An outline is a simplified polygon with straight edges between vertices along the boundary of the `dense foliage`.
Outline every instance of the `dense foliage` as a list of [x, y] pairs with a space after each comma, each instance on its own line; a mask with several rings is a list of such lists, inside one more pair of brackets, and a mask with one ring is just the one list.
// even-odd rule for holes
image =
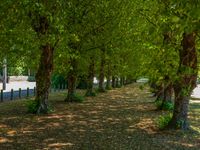
[[[161, 102], [160, 109], [173, 108], [173, 102], [175, 110], [171, 121], [168, 126], [173, 127], [180, 121], [184, 123], [179, 128], [188, 129], [187, 118], [189, 99], [191, 93], [195, 86], [197, 75], [197, 50], [199, 47], [198, 36], [200, 21], [199, 9], [200, 1], [196, 0], [192, 2], [185, 0], [180, 1], [176, 0], [114, 0], [103, 0], [99, 1], [81, 0], [57, 0], [53, 1], [39, 0], [36, 2], [29, 0], [4, 0], [0, 5], [0, 56], [1, 60], [6, 58], [11, 69], [12, 74], [19, 75], [23, 74], [29, 69], [33, 70], [36, 74], [37, 92], [35, 105], [31, 106], [35, 113], [48, 113], [48, 93], [50, 86], [56, 86], [59, 84], [67, 82], [68, 90], [65, 101], [71, 102], [84, 99], [76, 97], [76, 88], [82, 81], [87, 89], [87, 96], [95, 95], [93, 88], [93, 80], [95, 76], [99, 81], [98, 92], [105, 92], [105, 90], [121, 86], [140, 77], [148, 77], [158, 99]], [[174, 103], [172, 100], [173, 93], [175, 93], [175, 98]], [[104, 81], [106, 78], [107, 82], [105, 87]]]

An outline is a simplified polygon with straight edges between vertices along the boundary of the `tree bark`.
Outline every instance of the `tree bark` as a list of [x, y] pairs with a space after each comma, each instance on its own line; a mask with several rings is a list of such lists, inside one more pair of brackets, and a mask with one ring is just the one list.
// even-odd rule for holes
[[48, 111], [48, 100], [49, 90], [51, 83], [51, 75], [53, 68], [53, 57], [54, 49], [48, 42], [47, 44], [41, 47], [42, 52], [40, 60], [40, 62], [38, 70], [36, 74], [36, 97], [35, 99], [37, 103], [37, 112], [34, 112], [38, 114], [43, 113], [47, 113]]
[[68, 102], [73, 102], [74, 100], [74, 96], [76, 92], [76, 88], [77, 76], [77, 60], [73, 58], [71, 58], [70, 63], [71, 67], [68, 74], [68, 94], [66, 99], [64, 100]]
[[175, 105], [172, 119], [169, 123], [168, 127], [171, 128], [179, 128], [184, 130], [189, 129], [188, 116], [188, 108], [190, 96], [193, 90], [196, 86], [197, 74], [198, 70], [197, 69], [197, 54], [195, 46], [196, 39], [196, 35], [195, 32], [191, 32], [193, 33], [184, 33], [183, 36], [182, 45], [182, 49], [179, 51], [180, 61], [179, 67], [177, 75], [178, 75], [178, 79], [174, 85], [175, 99]]
[[90, 64], [88, 70], [87, 85], [87, 87], [86, 96], [90, 96], [94, 95], [93, 87], [94, 81], [95, 67], [95, 61], [93, 57], [91, 57], [90, 60]]
[[99, 92], [105, 92], [104, 85], [104, 78], [105, 74], [104, 76], [105, 69], [104, 71], [105, 67], [105, 48], [102, 48], [101, 53], [102, 53], [101, 56], [101, 63], [100, 67], [99, 82]]

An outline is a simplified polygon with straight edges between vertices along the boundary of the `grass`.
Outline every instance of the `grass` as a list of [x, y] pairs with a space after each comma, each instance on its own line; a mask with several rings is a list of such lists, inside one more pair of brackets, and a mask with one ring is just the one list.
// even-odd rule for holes
[[[198, 150], [200, 146], [200, 103], [195, 101], [190, 104], [190, 115], [191, 127], [197, 132], [167, 131], [160, 131], [156, 124], [156, 120], [160, 115], [164, 115], [166, 111], [155, 111], [154, 99], [149, 96], [148, 88], [140, 89], [138, 84], [132, 84], [122, 88], [113, 90], [99, 94], [95, 97], [89, 97], [82, 103], [65, 103], [64, 100], [66, 97], [66, 92], [62, 92], [50, 95], [50, 103], [54, 108], [52, 113], [45, 115], [38, 115], [27, 114], [26, 101], [28, 100], [19, 100], [10, 102], [0, 103], [0, 149], [4, 150], [28, 149], [32, 150], [39, 149], [71, 149], [75, 150], [79, 149], [84, 150], [97, 150], [95, 149], [112, 150], [116, 149], [123, 150], [163, 150], [167, 149], [174, 150], [184, 150], [191, 149]], [[79, 91], [79, 95], [84, 95], [84, 91]]]

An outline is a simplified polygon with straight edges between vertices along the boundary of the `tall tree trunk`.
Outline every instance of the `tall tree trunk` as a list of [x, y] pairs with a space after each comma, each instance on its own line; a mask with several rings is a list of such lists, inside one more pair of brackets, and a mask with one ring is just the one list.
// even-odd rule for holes
[[[168, 83], [170, 83], [170, 79], [168, 75], [165, 75], [164, 78], [164, 82], [159, 85], [158, 87], [158, 91], [156, 92], [159, 92], [155, 95], [157, 95], [157, 100], [161, 100], [162, 102], [160, 109], [163, 109], [164, 104], [165, 104], [169, 97], [170, 100], [170, 90], [171, 84]], [[167, 50], [167, 46], [170, 44], [171, 40], [171, 32], [164, 32], [163, 35], [163, 47], [164, 45]], [[164, 64], [166, 61], [164, 58]], [[167, 57], [163, 57], [165, 58]]]
[[120, 86], [123, 86], [124, 84], [124, 77], [122, 75], [120, 78]]
[[126, 77], [124, 77], [123, 80], [123, 85], [126, 85]]
[[156, 91], [156, 97], [157, 95], [156, 101], [162, 101], [164, 98], [164, 88], [163, 84], [161, 84], [157, 86]]
[[73, 58], [71, 58], [70, 63], [71, 67], [69, 72], [68, 75], [68, 94], [66, 99], [64, 100], [68, 102], [72, 102], [74, 101], [74, 97], [76, 90], [77, 73], [77, 60]]
[[168, 82], [170, 83], [166, 83], [166, 85], [164, 87], [164, 94], [163, 92], [164, 96], [162, 100], [162, 103], [160, 109], [161, 110], [166, 109], [164, 107], [166, 103], [173, 103], [172, 100], [173, 90], [173, 86], [172, 82]]
[[7, 60], [8, 59], [4, 58], [3, 63], [3, 85], [2, 83], [3, 87], [3, 88], [1, 89], [6, 90], [6, 85], [8, 82], [7, 69]]
[[93, 90], [94, 79], [95, 69], [95, 61], [93, 57], [91, 57], [90, 60], [90, 64], [88, 70], [87, 85], [86, 97], [87, 96], [93, 96], [95, 94]]
[[112, 89], [111, 88], [111, 76], [108, 75], [107, 77], [106, 88], [108, 90]]
[[108, 65], [107, 70], [108, 68], [107, 73], [107, 78], [106, 76], [107, 80], [106, 85], [106, 89], [109, 90], [111, 89], [111, 65], [109, 61], [108, 63]]
[[101, 53], [102, 53], [101, 56], [101, 63], [100, 67], [99, 82], [99, 92], [105, 92], [104, 85], [104, 75], [105, 69], [104, 71], [105, 67], [105, 62], [106, 64], [105, 59], [105, 48], [102, 48]]
[[172, 119], [169, 123], [168, 127], [171, 128], [180, 128], [184, 130], [185, 130], [189, 128], [188, 117], [188, 108], [190, 96], [192, 92], [196, 85], [197, 75], [198, 70], [197, 69], [197, 54], [195, 46], [196, 39], [196, 35], [195, 32], [193, 32], [188, 34], [186, 33], [183, 34], [182, 47], [183, 48], [179, 51], [180, 61], [179, 67], [177, 75], [178, 75], [178, 78], [174, 86], [175, 98], [175, 106]]
[[120, 86], [119, 77], [117, 77], [116, 80], [116, 87], [119, 88]]
[[48, 111], [48, 100], [49, 90], [51, 83], [51, 75], [53, 68], [53, 55], [54, 49], [51, 45], [47, 43], [47, 44], [41, 47], [42, 52], [40, 60], [40, 62], [38, 70], [36, 74], [36, 97], [35, 99], [37, 103], [37, 112], [34, 113], [47, 113]]
[[112, 76], [112, 88], [115, 88], [116, 86], [116, 80], [115, 76]]
[[172, 103], [173, 87], [173, 85], [171, 81], [170, 83], [169, 83], [165, 86], [164, 93], [164, 100], [165, 102], [169, 102]]

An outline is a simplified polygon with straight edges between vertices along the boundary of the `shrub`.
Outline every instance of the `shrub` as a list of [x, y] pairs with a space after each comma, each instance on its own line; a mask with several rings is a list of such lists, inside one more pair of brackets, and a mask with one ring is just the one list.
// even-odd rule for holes
[[[31, 100], [26, 103], [28, 109], [28, 113], [36, 114], [37, 113], [38, 105], [37, 101], [33, 100]], [[48, 107], [48, 112], [53, 112], [53, 108], [50, 104]]]
[[174, 109], [174, 104], [171, 102], [165, 102], [162, 106], [162, 102], [163, 101], [159, 100], [155, 102], [156, 107], [159, 109], [171, 111]]
[[110, 86], [106, 86], [106, 90], [112, 90], [112, 87]]
[[37, 112], [38, 104], [35, 100], [31, 100], [29, 101], [28, 101], [26, 105], [27, 105], [28, 111], [28, 113], [32, 113], [35, 114]]
[[169, 114], [162, 116], [159, 117], [157, 121], [157, 122], [159, 129], [163, 129], [168, 125], [172, 118], [172, 113], [169, 113]]
[[144, 90], [144, 85], [140, 85], [139, 88], [140, 90]]
[[121, 85], [117, 85], [116, 88], [121, 88], [122, 86]]
[[174, 104], [171, 102], [166, 102], [165, 104], [164, 102], [163, 109], [166, 110], [172, 111], [174, 108]]
[[161, 100], [156, 100], [155, 103], [156, 106], [159, 110], [161, 108], [162, 102]]
[[84, 101], [84, 97], [80, 95], [76, 94], [72, 95], [75, 97], [73, 98], [75, 102], [79, 102], [80, 103]]
[[[70, 98], [71, 102], [83, 103], [82, 102], [84, 101], [84, 97], [77, 94], [73, 94], [70, 96], [71, 100]], [[65, 99], [65, 101], [70, 101], [67, 99]]]
[[36, 81], [35, 76], [28, 76], [28, 81], [31, 82], [35, 82]]
[[88, 86], [86, 77], [82, 76], [81, 75], [78, 79], [78, 83], [77, 81], [78, 85], [77, 83], [77, 89], [87, 89], [87, 85]]
[[95, 91], [98, 93], [103, 93], [107, 91], [104, 89], [99, 89], [99, 88]]
[[53, 74], [51, 80], [51, 86], [57, 89], [58, 87], [59, 89], [61, 85], [66, 85], [67, 83], [67, 82], [63, 76], [58, 74]]
[[96, 96], [96, 93], [94, 92], [88, 92], [84, 95], [89, 97], [91, 96], [94, 97]]

